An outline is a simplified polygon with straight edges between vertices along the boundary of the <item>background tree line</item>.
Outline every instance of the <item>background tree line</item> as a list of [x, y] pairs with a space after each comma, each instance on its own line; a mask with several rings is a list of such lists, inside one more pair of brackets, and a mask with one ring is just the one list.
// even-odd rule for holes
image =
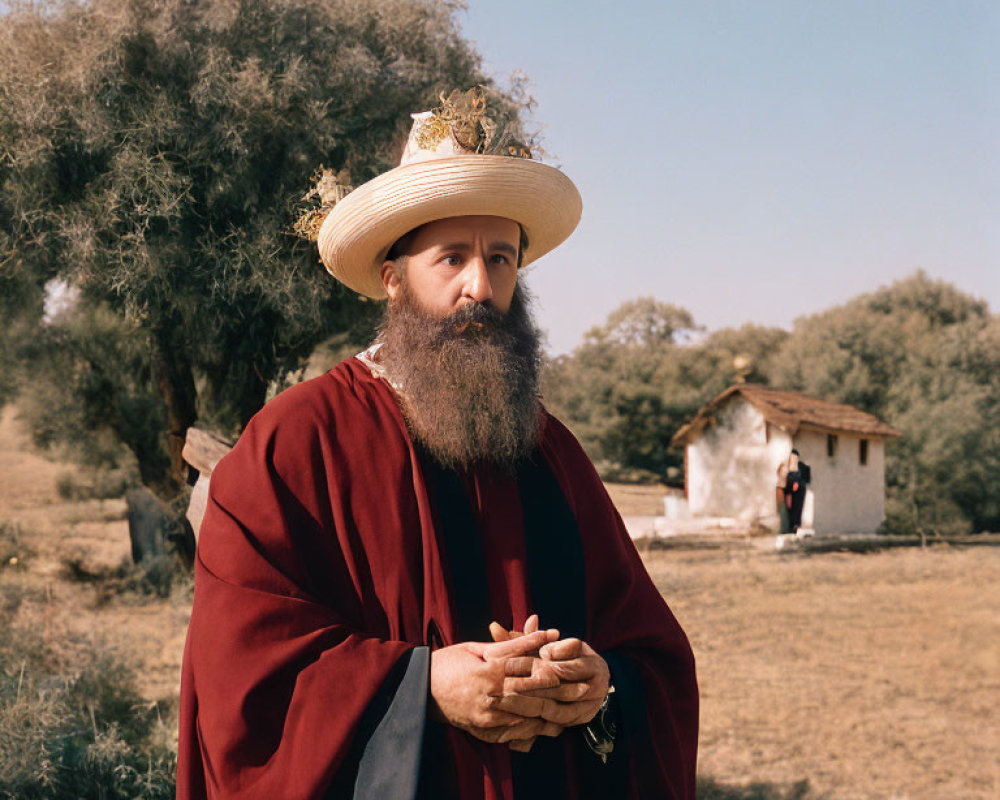
[[550, 361], [545, 370], [544, 397], [548, 406], [571, 426], [606, 477], [630, 480], [657, 479], [679, 484], [682, 480], [683, 451], [668, 447], [672, 435], [704, 404], [734, 382], [738, 374], [746, 380], [854, 405], [887, 421], [905, 435], [887, 446], [887, 528], [894, 532], [951, 533], [1000, 529], [1000, 318], [981, 301], [919, 271], [908, 278], [834, 308], [796, 320], [791, 331], [752, 325], [703, 333], [686, 310], [648, 298], [627, 302], [585, 335], [583, 343], [570, 354]]

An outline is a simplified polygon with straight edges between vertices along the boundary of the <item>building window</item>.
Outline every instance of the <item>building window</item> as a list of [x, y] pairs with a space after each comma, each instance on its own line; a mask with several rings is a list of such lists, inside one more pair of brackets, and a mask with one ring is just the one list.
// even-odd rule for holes
[[827, 434], [827, 455], [831, 458], [835, 457], [837, 449], [838, 440], [838, 436], [834, 434]]
[[861, 439], [859, 443], [859, 463], [863, 466], [868, 464], [868, 439]]

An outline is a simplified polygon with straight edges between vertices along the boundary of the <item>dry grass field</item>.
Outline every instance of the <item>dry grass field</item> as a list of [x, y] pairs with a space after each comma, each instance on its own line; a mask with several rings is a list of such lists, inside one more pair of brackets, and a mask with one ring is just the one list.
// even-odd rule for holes
[[607, 487], [609, 494], [620, 514], [624, 516], [655, 516], [664, 514], [664, 503], [663, 498], [667, 487], [657, 485], [653, 486], [610, 483]]
[[742, 785], [754, 781], [785, 786], [808, 779], [812, 797], [877, 800], [989, 800], [1000, 795], [1000, 547], [961, 548], [889, 550], [872, 554], [781, 555], [756, 548], [707, 551], [657, 551], [647, 555], [647, 566], [690, 637], [696, 654], [702, 695], [701, 773], [720, 781]]
[[167, 600], [134, 593], [113, 591], [115, 572], [131, 558], [124, 500], [93, 500], [69, 502], [61, 498], [56, 488], [59, 478], [76, 471], [72, 465], [52, 462], [32, 452], [9, 407], [0, 415], [0, 524], [15, 532], [19, 551], [8, 553], [9, 542], [0, 555], [5, 563], [0, 566], [0, 632], [9, 624], [29, 628], [48, 643], [69, 648], [81, 640], [100, 641], [131, 661], [134, 654], [141, 661], [140, 686], [149, 699], [173, 697], [178, 691], [180, 658], [189, 611], [190, 586], [178, 585]]
[[[770, 800], [777, 798], [848, 800], [985, 800], [1000, 797], [1000, 597], [1000, 548], [937, 548], [857, 554], [779, 554], [762, 546], [732, 545], [724, 549], [655, 551], [645, 555], [651, 573], [689, 634], [697, 656], [702, 695], [701, 773], [707, 778], [704, 796], [729, 800]], [[142, 662], [141, 689], [151, 699], [175, 697], [191, 588], [181, 584], [165, 599], [108, 590], [109, 579], [129, 553], [123, 500], [67, 502], [55, 491], [58, 479], [74, 468], [33, 455], [8, 408], [0, 419], [0, 525], [17, 532], [17, 551], [0, 551], [0, 634], [10, 625], [28, 628], [50, 642], [70, 648], [81, 638], [98, 639]], [[642, 509], [655, 504], [652, 494], [615, 488], [617, 501]], [[67, 564], [78, 565], [75, 579]]]

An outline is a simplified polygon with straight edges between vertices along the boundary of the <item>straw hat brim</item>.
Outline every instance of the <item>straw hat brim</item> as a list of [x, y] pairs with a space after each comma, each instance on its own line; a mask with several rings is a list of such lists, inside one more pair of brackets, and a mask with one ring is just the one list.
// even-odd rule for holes
[[523, 267], [560, 245], [576, 228], [582, 213], [582, 200], [573, 182], [556, 168], [532, 160], [496, 155], [460, 155], [427, 159], [397, 167], [358, 187], [332, 208], [321, 227], [317, 240], [320, 256], [329, 273], [353, 290], [376, 300], [386, 297], [379, 273], [390, 246], [409, 231], [431, 221], [465, 215], [492, 215], [514, 220], [522, 225], [529, 243], [521, 258]]

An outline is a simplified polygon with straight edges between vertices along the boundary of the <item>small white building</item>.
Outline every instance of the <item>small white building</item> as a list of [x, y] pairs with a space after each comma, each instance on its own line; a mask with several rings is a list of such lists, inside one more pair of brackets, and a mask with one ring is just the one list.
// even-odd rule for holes
[[685, 491], [689, 514], [695, 518], [713, 518], [733, 524], [777, 530], [779, 521], [776, 493], [778, 467], [786, 462], [793, 447], [810, 467], [811, 477], [803, 512], [802, 527], [821, 533], [874, 533], [884, 519], [885, 499], [884, 448], [886, 440], [902, 434], [874, 416], [850, 406], [752, 384], [736, 384], [703, 407], [693, 419], [676, 433], [672, 443], [685, 446]]

